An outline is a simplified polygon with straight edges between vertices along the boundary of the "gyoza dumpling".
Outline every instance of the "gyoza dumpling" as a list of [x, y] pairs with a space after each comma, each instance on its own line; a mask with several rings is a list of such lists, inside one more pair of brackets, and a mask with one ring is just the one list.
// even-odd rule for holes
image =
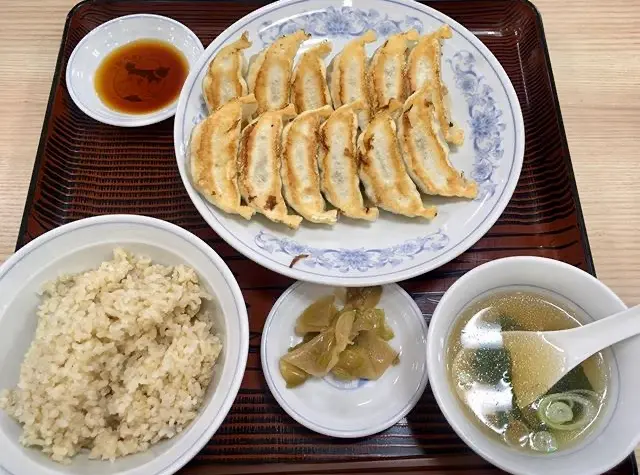
[[378, 216], [378, 208], [365, 206], [360, 189], [360, 181], [358, 175], [358, 167], [356, 141], [358, 130], [358, 119], [355, 112], [367, 106], [362, 100], [342, 106], [335, 111], [331, 115], [320, 128], [320, 135], [321, 145], [318, 162], [320, 173], [321, 189], [326, 199], [346, 216], [351, 218], [375, 221]]
[[258, 104], [258, 114], [267, 111], [284, 109], [289, 103], [291, 78], [294, 58], [301, 44], [311, 36], [302, 30], [298, 30], [294, 33], [279, 38], [253, 58], [249, 66], [248, 79], [249, 90], [254, 93]]
[[282, 163], [280, 170], [283, 186], [285, 199], [292, 208], [304, 218], [314, 223], [333, 224], [337, 221], [337, 210], [325, 211], [325, 202], [320, 190], [320, 184], [318, 168], [319, 131], [321, 123], [333, 112], [331, 106], [327, 105], [319, 109], [304, 112], [298, 116], [284, 128], [283, 137]]
[[403, 102], [408, 95], [404, 73], [406, 65], [409, 42], [418, 40], [419, 36], [418, 32], [412, 29], [406, 32], [390, 36], [383, 45], [378, 48], [374, 54], [369, 65], [367, 76], [368, 92], [372, 114], [387, 106], [392, 99]]
[[373, 30], [369, 30], [364, 35], [349, 42], [340, 53], [333, 58], [328, 69], [331, 96], [333, 100], [333, 104], [336, 109], [344, 105], [360, 100], [365, 105], [358, 113], [359, 128], [364, 129], [368, 123], [370, 114], [368, 105], [367, 80], [367, 56], [364, 45], [376, 41], [376, 35]]
[[237, 181], [237, 157], [243, 120], [249, 117], [255, 109], [255, 99], [252, 94], [226, 103], [197, 125], [192, 132], [190, 146], [190, 171], [192, 180], [195, 187], [210, 202], [223, 211], [230, 213], [238, 214], [246, 219], [250, 219], [254, 212], [250, 207], [242, 206]]
[[441, 73], [441, 41], [452, 37], [452, 31], [448, 25], [444, 25], [432, 33], [421, 37], [410, 53], [407, 64], [407, 81], [409, 85], [409, 93], [411, 94], [421, 89], [430, 81], [434, 86], [436, 93], [434, 97], [434, 107], [446, 141], [456, 145], [461, 145], [464, 140], [464, 131], [451, 123], [448, 91], [442, 80]]
[[279, 171], [281, 164], [281, 138], [283, 127], [283, 122], [295, 116], [295, 107], [291, 104], [282, 110], [265, 112], [247, 126], [242, 133], [238, 158], [239, 171], [238, 182], [241, 195], [248, 205], [265, 216], [272, 221], [285, 224], [290, 227], [296, 229], [302, 220], [300, 216], [288, 214], [288, 210], [282, 195], [282, 184]]
[[444, 138], [441, 123], [437, 118], [433, 102], [435, 91], [428, 82], [421, 90], [413, 94], [405, 103], [402, 114], [398, 123], [398, 135], [406, 168], [411, 177], [420, 190], [427, 194], [436, 195], [475, 198], [478, 192], [477, 185], [474, 181], [465, 178], [460, 172], [456, 171], [449, 160], [449, 148]]
[[394, 213], [411, 217], [422, 217], [432, 219], [436, 214], [436, 207], [425, 207], [419, 193], [407, 172], [402, 158], [396, 134], [396, 125], [393, 117], [400, 112], [402, 105], [393, 99], [388, 107], [378, 112], [371, 120], [368, 126], [358, 139], [359, 174], [366, 193], [373, 203], [386, 210]]
[[252, 56], [249, 61], [247, 73], [247, 80], [246, 80], [249, 92], [253, 93], [255, 91], [255, 87], [257, 75], [261, 67], [264, 62], [268, 48], [268, 46]]
[[295, 106], [298, 113], [306, 111], [320, 108], [327, 105], [331, 106], [332, 103], [326, 79], [326, 68], [324, 63], [324, 59], [331, 52], [332, 48], [331, 42], [324, 41], [305, 52], [300, 59], [293, 72], [292, 87], [292, 102]]
[[214, 58], [209, 65], [207, 73], [203, 81], [203, 95], [210, 113], [214, 111], [231, 100], [246, 95], [248, 91], [247, 85], [243, 76], [245, 63], [242, 50], [249, 48], [252, 44], [248, 37], [248, 33], [244, 32], [238, 40], [223, 48], [220, 51]]

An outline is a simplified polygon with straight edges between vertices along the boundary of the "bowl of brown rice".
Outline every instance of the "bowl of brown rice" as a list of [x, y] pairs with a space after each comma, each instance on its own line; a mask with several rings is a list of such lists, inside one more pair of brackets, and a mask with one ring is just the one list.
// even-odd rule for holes
[[248, 319], [244, 299], [233, 274], [211, 247], [194, 235], [177, 226], [148, 216], [110, 215], [79, 220], [47, 232], [23, 247], [0, 266], [0, 448], [0, 473], [21, 474], [164, 475], [174, 473], [204, 447], [226, 417], [241, 384], [248, 353]]

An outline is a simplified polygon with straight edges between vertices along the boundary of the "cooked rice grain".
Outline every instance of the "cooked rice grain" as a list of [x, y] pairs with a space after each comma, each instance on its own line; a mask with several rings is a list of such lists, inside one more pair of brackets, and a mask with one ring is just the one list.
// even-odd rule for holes
[[204, 299], [209, 299], [193, 269], [183, 265], [167, 266], [152, 264], [149, 258], [134, 256], [121, 249], [115, 249], [113, 260], [102, 263], [98, 269], [60, 278], [46, 285], [42, 303], [39, 308], [36, 335], [23, 361], [17, 388], [0, 393], [0, 406], [24, 426], [20, 442], [26, 446], [39, 446], [56, 461], [65, 462], [83, 448], [89, 449], [91, 458], [110, 459], [145, 450], [152, 444], [181, 432], [196, 415], [212, 376], [213, 367], [222, 347], [220, 339], [213, 333], [210, 318], [201, 308]]

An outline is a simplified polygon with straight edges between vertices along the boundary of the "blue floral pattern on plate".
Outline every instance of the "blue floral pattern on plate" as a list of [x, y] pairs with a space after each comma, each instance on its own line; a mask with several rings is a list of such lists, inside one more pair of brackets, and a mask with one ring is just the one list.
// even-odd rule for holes
[[476, 58], [469, 51], [460, 51], [455, 54], [452, 59], [447, 60], [454, 72], [456, 87], [460, 90], [466, 101], [470, 118], [468, 122], [475, 155], [473, 169], [471, 176], [479, 185], [478, 201], [493, 196], [497, 188], [497, 184], [493, 179], [493, 173], [500, 165], [500, 161], [504, 154], [502, 133], [506, 127], [502, 120], [502, 112], [498, 107], [494, 98], [492, 88], [483, 82], [483, 76], [477, 73], [475, 69]]
[[373, 30], [380, 36], [387, 36], [414, 28], [420, 33], [424, 30], [422, 21], [416, 17], [406, 16], [401, 20], [395, 20], [372, 9], [364, 10], [346, 6], [338, 7], [331, 6], [325, 9], [314, 11], [281, 21], [262, 23], [259, 36], [263, 44], [269, 44], [279, 37], [302, 29], [315, 36], [320, 36], [328, 38], [345, 37], [356, 37], [362, 35], [368, 30]]
[[289, 255], [292, 259], [298, 256], [305, 256], [299, 263], [309, 267], [320, 267], [336, 270], [345, 273], [356, 270], [362, 272], [389, 265], [396, 266], [407, 259], [412, 259], [419, 254], [427, 251], [432, 252], [439, 251], [445, 248], [449, 242], [449, 237], [440, 230], [419, 238], [408, 240], [400, 244], [385, 248], [357, 249], [348, 249], [342, 248], [336, 249], [318, 248], [300, 244], [289, 238], [281, 238], [260, 230], [254, 241], [258, 247], [270, 253], [283, 253]]

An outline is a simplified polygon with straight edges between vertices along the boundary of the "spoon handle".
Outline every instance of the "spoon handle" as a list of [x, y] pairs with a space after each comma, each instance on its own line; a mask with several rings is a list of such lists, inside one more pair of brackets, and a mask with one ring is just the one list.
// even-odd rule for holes
[[631, 337], [640, 334], [640, 304], [606, 318], [601, 319], [587, 325], [571, 329], [546, 333], [545, 338], [551, 343], [566, 350], [566, 357], [565, 362], [567, 369], [575, 367], [590, 356], [614, 344]]

